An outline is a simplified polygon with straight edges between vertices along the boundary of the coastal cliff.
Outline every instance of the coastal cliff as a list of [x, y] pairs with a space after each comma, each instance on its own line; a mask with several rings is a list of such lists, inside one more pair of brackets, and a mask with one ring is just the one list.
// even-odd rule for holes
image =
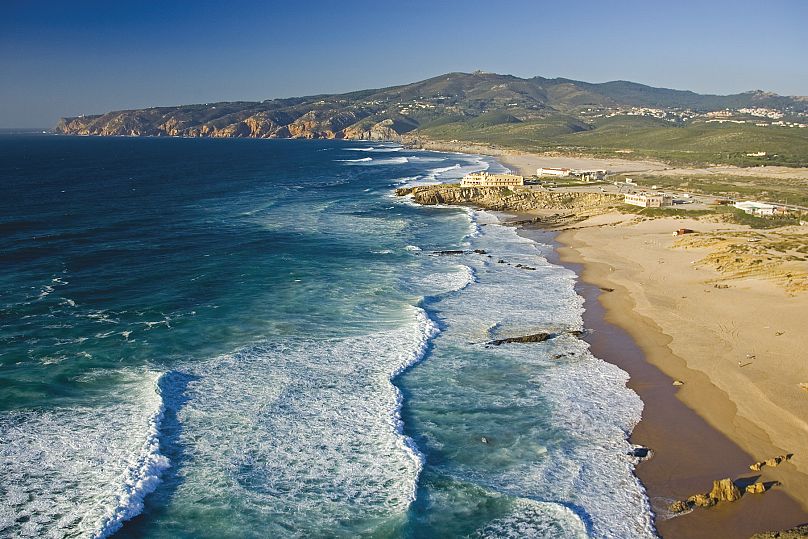
[[395, 191], [397, 196], [412, 196], [415, 202], [425, 205], [433, 205], [440, 204], [473, 206], [489, 210], [522, 212], [543, 209], [575, 211], [578, 215], [593, 215], [606, 212], [621, 200], [617, 195], [597, 193], [540, 191], [515, 187], [462, 187], [456, 184], [435, 185], [400, 188]]

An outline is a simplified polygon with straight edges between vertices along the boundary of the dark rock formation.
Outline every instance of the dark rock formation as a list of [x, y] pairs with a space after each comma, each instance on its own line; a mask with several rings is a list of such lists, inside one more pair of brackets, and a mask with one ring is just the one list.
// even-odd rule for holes
[[518, 343], [538, 343], [555, 338], [563, 334], [569, 334], [578, 337], [582, 335], [582, 331], [575, 330], [573, 331], [568, 331], [560, 333], [546, 333], [542, 332], [523, 336], [509, 337], [490, 341], [486, 344], [498, 346], [503, 344]]

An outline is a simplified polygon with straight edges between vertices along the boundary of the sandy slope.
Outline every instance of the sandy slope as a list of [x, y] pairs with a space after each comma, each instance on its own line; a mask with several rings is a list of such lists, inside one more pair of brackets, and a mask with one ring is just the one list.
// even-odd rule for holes
[[[768, 478], [781, 481], [785, 490], [808, 510], [808, 392], [799, 387], [799, 382], [808, 382], [808, 294], [789, 295], [779, 285], [759, 279], [728, 281], [728, 288], [717, 288], [708, 282], [720, 276], [714, 271], [694, 263], [708, 254], [708, 249], [674, 249], [671, 232], [681, 226], [703, 231], [733, 228], [732, 224], [667, 219], [628, 223], [609, 215], [595, 217], [560, 235], [558, 240], [570, 247], [565, 256], [584, 262], [588, 279], [601, 286], [616, 288], [615, 294], [626, 292], [635, 308], [606, 311], [612, 321], [625, 328], [643, 348], [648, 358], [670, 376], [685, 382], [678, 393], [680, 399], [756, 459], [765, 459], [777, 454], [794, 453], [793, 461], [766, 472]], [[654, 326], [665, 338], [651, 345], [647, 334]], [[667, 355], [654, 348], [666, 347]]]

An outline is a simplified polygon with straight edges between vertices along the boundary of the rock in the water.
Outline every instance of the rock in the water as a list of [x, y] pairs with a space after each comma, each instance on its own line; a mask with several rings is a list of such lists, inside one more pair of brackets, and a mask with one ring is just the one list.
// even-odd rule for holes
[[639, 446], [632, 449], [629, 453], [630, 455], [642, 460], [648, 459], [652, 456], [653, 452], [648, 448]]
[[741, 492], [731, 479], [727, 478], [719, 480], [713, 482], [713, 487], [709, 495], [710, 497], [720, 501], [727, 501], [731, 502], [740, 499], [741, 495]]
[[553, 337], [555, 335], [551, 333], [537, 333], [523, 336], [511, 337], [494, 340], [489, 343], [497, 346], [510, 343], [534, 343], [543, 342]]
[[766, 488], [763, 482], [756, 482], [752, 484], [747, 485], [745, 489], [747, 493], [757, 494], [758, 493], [762, 493], [766, 491]]
[[687, 501], [694, 505], [700, 507], [712, 507], [717, 503], [717, 499], [707, 494], [698, 494], [688, 497]]
[[672, 385], [676, 386], [680, 386], [684, 385], [684, 382], [680, 380], [674, 380], [672, 384]]
[[669, 510], [674, 513], [679, 513], [684, 512], [692, 508], [692, 504], [685, 501], [678, 500], [669, 505]]
[[483, 436], [482, 438], [481, 436], [481, 442], [484, 444], [488, 444], [489, 442], [489, 441], [487, 437]]
[[583, 331], [576, 330], [575, 330], [556, 333], [548, 333], [542, 332], [523, 336], [511, 337], [493, 340], [485, 344], [498, 346], [503, 344], [516, 343], [539, 343], [547, 340], [556, 338], [565, 333], [577, 337], [583, 336]]
[[766, 463], [763, 462], [757, 462], [749, 466], [750, 470], [755, 471], [760, 471], [761, 467]]

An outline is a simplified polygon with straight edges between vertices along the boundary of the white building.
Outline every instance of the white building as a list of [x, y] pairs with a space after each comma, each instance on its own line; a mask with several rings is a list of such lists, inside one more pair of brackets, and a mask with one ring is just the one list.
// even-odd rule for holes
[[461, 186], [524, 186], [524, 181], [523, 176], [512, 174], [493, 174], [486, 172], [478, 172], [465, 175], [462, 179]]
[[673, 197], [669, 195], [660, 193], [632, 193], [624, 195], [624, 201], [625, 203], [637, 206], [651, 208], [657, 208], [671, 206], [673, 202]]
[[567, 168], [537, 168], [537, 176], [547, 176], [566, 177], [570, 176], [571, 169]]
[[606, 177], [607, 171], [599, 169], [578, 169], [570, 171], [570, 175], [581, 179], [588, 182], [591, 181], [597, 181], [602, 180]]
[[751, 201], [745, 201], [741, 202], [736, 202], [733, 207], [743, 210], [746, 214], [761, 216], [773, 216], [775, 213], [776, 206], [766, 203]]

